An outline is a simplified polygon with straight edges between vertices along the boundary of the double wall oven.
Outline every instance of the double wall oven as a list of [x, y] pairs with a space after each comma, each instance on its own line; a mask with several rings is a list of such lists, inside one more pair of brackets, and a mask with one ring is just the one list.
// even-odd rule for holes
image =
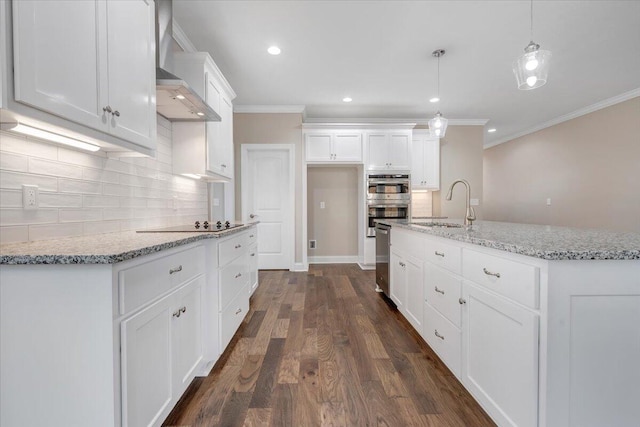
[[375, 237], [376, 233], [375, 228], [375, 219], [408, 219], [410, 216], [410, 203], [411, 199], [410, 186], [410, 175], [407, 173], [370, 173], [367, 177], [367, 208], [368, 214], [367, 237]]

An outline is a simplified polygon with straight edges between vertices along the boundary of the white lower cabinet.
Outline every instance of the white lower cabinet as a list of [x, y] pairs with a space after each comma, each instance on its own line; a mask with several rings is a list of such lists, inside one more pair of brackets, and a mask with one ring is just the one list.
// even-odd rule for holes
[[253, 294], [257, 288], [258, 284], [258, 260], [257, 243], [252, 243], [249, 248], [249, 269], [250, 279], [249, 284], [250, 282], [249, 291], [250, 295], [254, 295]]
[[428, 303], [424, 302], [424, 327], [422, 331], [422, 335], [425, 340], [453, 373], [458, 378], [460, 378], [461, 354], [461, 331], [443, 316]]
[[539, 315], [509, 300], [478, 287], [471, 282], [465, 281], [463, 288], [463, 298], [465, 302], [463, 310], [462, 349], [462, 382], [490, 415], [500, 426], [537, 426], [538, 396], [538, 357]]

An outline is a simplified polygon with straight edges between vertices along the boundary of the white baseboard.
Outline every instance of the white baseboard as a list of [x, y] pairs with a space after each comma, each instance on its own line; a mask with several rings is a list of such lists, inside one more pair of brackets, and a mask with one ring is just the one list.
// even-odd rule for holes
[[308, 271], [308, 264], [302, 263], [294, 263], [293, 267], [289, 270], [291, 271], [298, 272], [304, 272]]
[[375, 270], [376, 268], [376, 266], [371, 264], [364, 264], [360, 262], [358, 262], [358, 266], [362, 269], [360, 270]]
[[312, 256], [308, 257], [309, 264], [330, 264], [337, 263], [335, 264], [342, 263], [358, 263], [358, 258], [357, 254], [352, 256]]

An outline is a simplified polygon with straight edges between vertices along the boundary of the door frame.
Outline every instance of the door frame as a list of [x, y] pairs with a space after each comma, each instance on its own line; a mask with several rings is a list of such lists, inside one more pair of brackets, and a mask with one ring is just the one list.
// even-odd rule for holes
[[288, 212], [286, 220], [287, 223], [286, 228], [288, 235], [287, 241], [282, 244], [288, 243], [289, 247], [288, 254], [288, 269], [293, 271], [295, 263], [295, 217], [295, 144], [273, 144], [265, 143], [263, 144], [241, 144], [241, 205], [242, 221], [249, 221], [249, 213], [247, 209], [249, 193], [248, 192], [248, 156], [250, 151], [286, 151], [289, 159], [289, 184], [286, 210]]

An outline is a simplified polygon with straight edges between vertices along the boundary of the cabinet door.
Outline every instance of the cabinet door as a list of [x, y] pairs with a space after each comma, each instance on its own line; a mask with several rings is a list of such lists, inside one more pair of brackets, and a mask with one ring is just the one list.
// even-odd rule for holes
[[324, 134], [306, 134], [306, 160], [310, 162], [316, 161], [320, 161], [324, 162], [332, 160], [332, 137], [330, 133]]
[[389, 167], [393, 169], [398, 169], [409, 170], [410, 166], [409, 158], [411, 135], [410, 133], [394, 133], [390, 134], [389, 138], [388, 157]]
[[[157, 124], [156, 120], [155, 81], [155, 47], [154, 34], [155, 30], [153, 5], [141, 0], [107, 2], [108, 68], [109, 89], [108, 104], [115, 113], [108, 115], [112, 134], [126, 140], [150, 149], [155, 149]], [[102, 69], [100, 75], [107, 70]]]
[[[206, 140], [207, 162], [207, 171], [217, 174], [222, 174], [221, 160], [223, 153], [221, 142], [221, 122], [206, 122]], [[210, 73], [205, 73], [206, 85], [206, 95], [205, 100], [216, 112], [220, 112], [220, 106], [222, 97], [221, 92], [218, 88], [214, 80], [210, 77]]]
[[423, 139], [414, 137], [412, 141], [411, 171], [411, 182], [412, 188], [424, 188], [426, 184], [425, 175], [424, 177], [425, 164], [424, 160], [425, 144]]
[[416, 259], [411, 258], [407, 258], [405, 262], [406, 266], [406, 301], [403, 315], [404, 314], [407, 319], [418, 332], [422, 332], [423, 316], [423, 293], [424, 287], [423, 282], [424, 278], [423, 267], [423, 263]]
[[172, 400], [172, 381], [171, 352], [172, 297], [168, 296], [121, 323], [121, 366], [123, 427], [147, 426], [161, 423], [161, 417], [166, 415]]
[[352, 133], [336, 133], [334, 136], [333, 150], [334, 160], [341, 161], [362, 162], [362, 134], [357, 132]]
[[257, 244], [253, 243], [249, 248], [249, 267], [250, 279], [249, 284], [250, 282], [249, 290], [250, 296], [254, 293], [258, 286], [258, 267], [257, 248]]
[[220, 104], [220, 113], [222, 120], [220, 124], [220, 166], [222, 175], [228, 178], [232, 178], [234, 169], [233, 134], [233, 107], [231, 101], [222, 96]]
[[387, 169], [389, 161], [388, 156], [388, 135], [385, 133], [370, 133], [367, 135], [368, 149], [368, 164], [367, 162], [368, 169]]
[[403, 258], [394, 252], [391, 252], [390, 259], [391, 268], [390, 269], [390, 299], [395, 303], [399, 310], [403, 311], [406, 298], [406, 263]]
[[201, 313], [202, 295], [205, 281], [204, 276], [200, 276], [176, 292], [172, 309], [175, 314], [172, 319], [173, 373], [173, 386], [174, 396], [180, 396], [194, 377], [195, 370], [203, 358], [202, 337], [202, 318]]
[[98, 130], [106, 131], [108, 127], [107, 118], [102, 109], [106, 104], [108, 87], [107, 82], [107, 42], [106, 37], [105, 2], [95, 0], [58, 2], [46, 1], [13, 1], [13, 31], [15, 100]]
[[465, 280], [463, 287], [463, 298], [466, 302], [463, 312], [463, 356], [462, 381], [497, 423], [499, 425], [516, 425], [522, 427], [537, 426], [538, 396], [538, 344], [539, 320], [538, 315], [506, 299], [486, 291]]
[[[440, 186], [440, 140], [437, 138], [427, 138], [424, 142], [424, 154], [424, 174], [425, 186], [430, 189], [439, 190]], [[412, 152], [412, 158], [417, 154], [413, 153]]]

